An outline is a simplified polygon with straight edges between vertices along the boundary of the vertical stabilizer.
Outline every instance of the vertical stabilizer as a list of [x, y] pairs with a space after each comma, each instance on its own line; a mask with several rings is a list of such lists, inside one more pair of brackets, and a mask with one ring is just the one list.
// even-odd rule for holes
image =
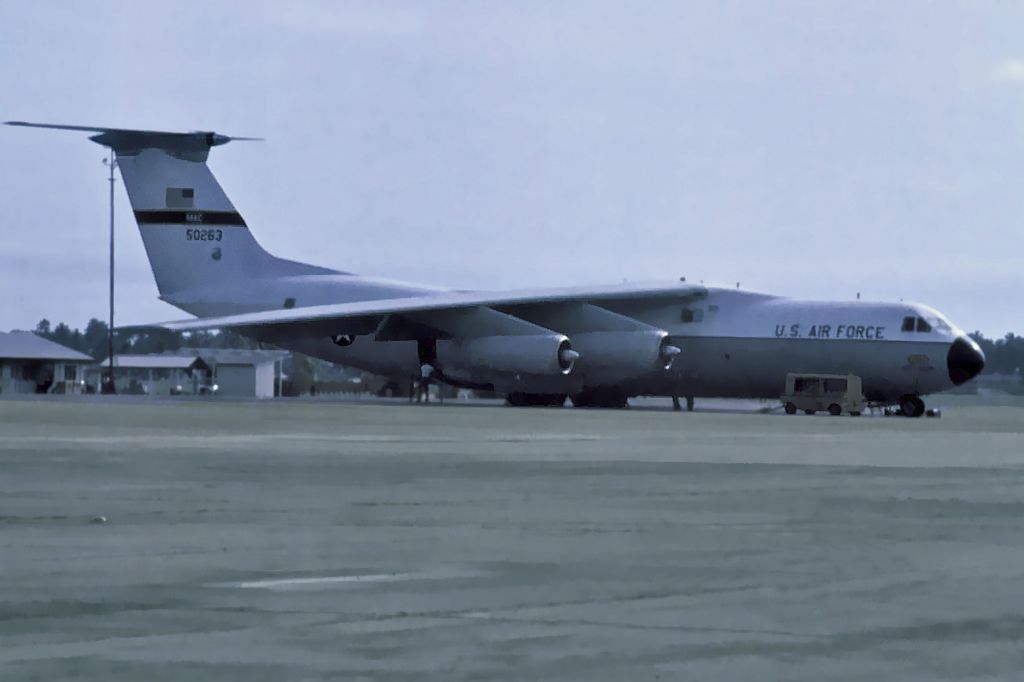
[[203, 288], [214, 290], [220, 285], [235, 285], [242, 281], [268, 277], [330, 273], [335, 271], [274, 257], [260, 246], [206, 164], [209, 150], [237, 138], [206, 132], [178, 133], [9, 122], [13, 125], [95, 132], [89, 139], [113, 149], [161, 296], [189, 289]]

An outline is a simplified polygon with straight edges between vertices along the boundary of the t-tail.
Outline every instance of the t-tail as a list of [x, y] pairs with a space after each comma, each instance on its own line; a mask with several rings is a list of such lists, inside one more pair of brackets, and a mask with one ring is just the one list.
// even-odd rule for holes
[[113, 149], [161, 296], [172, 301], [184, 291], [214, 291], [223, 287], [235, 287], [246, 281], [271, 277], [332, 273], [337, 271], [275, 257], [264, 250], [254, 238], [245, 221], [227, 196], [206, 164], [210, 148], [235, 140], [258, 139], [231, 137], [210, 132], [181, 133], [18, 122], [8, 122], [12, 125], [92, 132], [90, 140]]

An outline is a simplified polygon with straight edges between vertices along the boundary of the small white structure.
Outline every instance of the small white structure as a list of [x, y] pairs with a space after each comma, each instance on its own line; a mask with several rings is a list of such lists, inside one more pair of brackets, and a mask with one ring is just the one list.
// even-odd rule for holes
[[240, 397], [271, 398], [278, 394], [277, 385], [280, 374], [280, 362], [289, 355], [289, 351], [265, 350], [217, 349], [204, 348], [194, 350], [211, 366], [213, 373], [213, 382], [217, 387], [217, 395]]
[[82, 392], [85, 366], [94, 362], [90, 356], [39, 336], [29, 331], [13, 331], [8, 333], [0, 332], [0, 393], [77, 393]]

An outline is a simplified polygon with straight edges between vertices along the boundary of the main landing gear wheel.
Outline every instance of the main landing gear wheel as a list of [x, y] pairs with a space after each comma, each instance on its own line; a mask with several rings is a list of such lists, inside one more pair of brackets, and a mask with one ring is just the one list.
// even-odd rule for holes
[[506, 401], [508, 405], [518, 407], [559, 407], [563, 406], [566, 399], [566, 394], [527, 393], [517, 392], [507, 394]]
[[797, 413], [797, 408], [795, 404], [791, 402], [787, 402], [784, 408], [787, 415], [793, 415]]
[[905, 395], [900, 400], [900, 411], [904, 416], [914, 418], [921, 417], [925, 412], [925, 403], [920, 397], [913, 395]]
[[[689, 413], [694, 411], [694, 396], [686, 396], [686, 409]], [[672, 395], [672, 405], [674, 411], [681, 411], [681, 405], [679, 396]]]
[[587, 389], [577, 394], [572, 396], [573, 407], [596, 408], [606, 408], [619, 409], [628, 407], [628, 397], [625, 392], [615, 388], [598, 388], [594, 389]]

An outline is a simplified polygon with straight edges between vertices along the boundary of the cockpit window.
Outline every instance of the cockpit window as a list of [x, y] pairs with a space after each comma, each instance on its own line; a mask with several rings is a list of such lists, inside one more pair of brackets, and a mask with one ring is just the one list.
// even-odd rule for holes
[[908, 316], [903, 318], [901, 328], [903, 332], [929, 333], [937, 329], [941, 332], [950, 331], [951, 327], [942, 318], [932, 317], [927, 319], [919, 316]]

